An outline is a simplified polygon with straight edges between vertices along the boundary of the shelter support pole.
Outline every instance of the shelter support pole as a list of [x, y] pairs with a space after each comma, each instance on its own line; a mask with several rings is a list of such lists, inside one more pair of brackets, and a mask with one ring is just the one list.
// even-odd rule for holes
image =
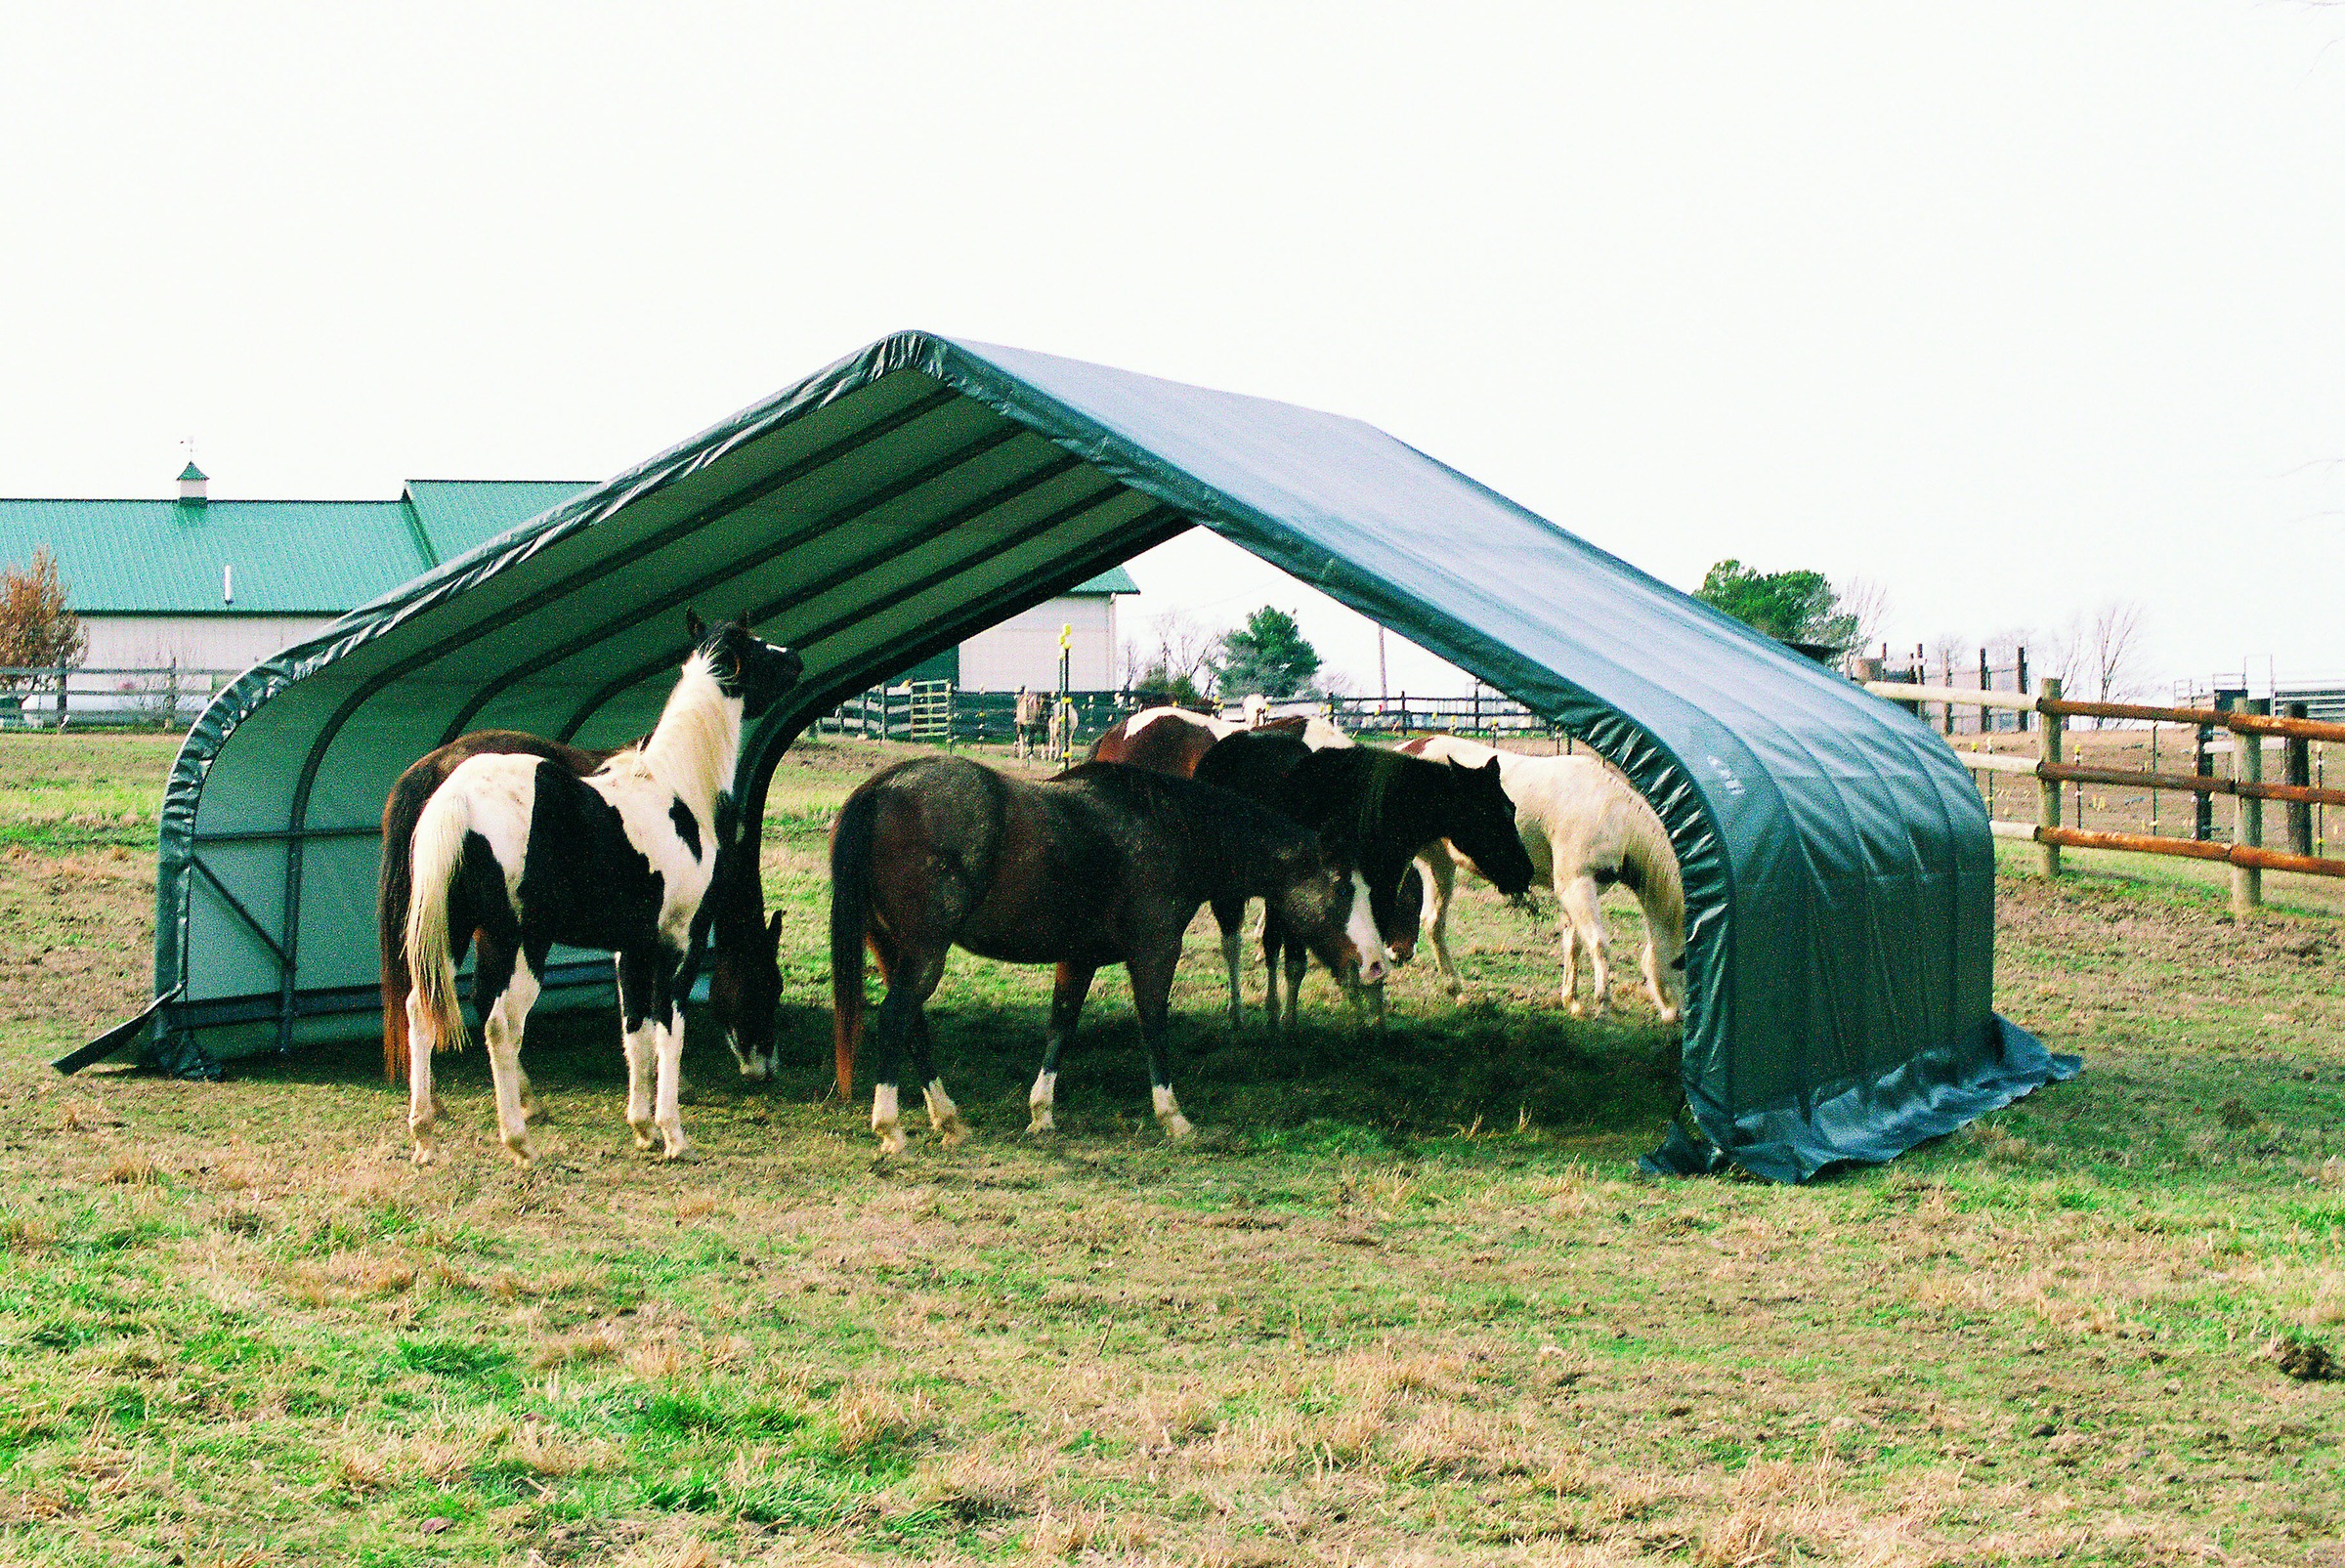
[[[2064, 721], [2058, 712], [2042, 711], [2039, 732], [2039, 754], [2041, 763], [2057, 765], [2062, 761]], [[2039, 824], [2046, 828], [2057, 828], [2061, 824], [2060, 781], [2039, 776]], [[2055, 843], [2042, 839], [2038, 844], [2037, 874], [2046, 879], [2058, 878], [2060, 868], [2060, 847]], [[2046, 677], [2038, 682], [2038, 697], [2045, 704], [2056, 703], [2062, 699], [2063, 683], [2058, 677]]]
[[[2262, 904], [2261, 868], [2234, 863], [2231, 868], [2231, 903], [2235, 915], [2245, 918]], [[2262, 800], [2243, 793], [2234, 794], [2234, 846], [2262, 847]], [[2263, 740], [2262, 735], [2234, 733], [2231, 738], [2235, 763], [2233, 775], [2236, 782], [2261, 783]], [[2233, 711], [2269, 714], [2271, 700], [2235, 698], [2228, 704]]]

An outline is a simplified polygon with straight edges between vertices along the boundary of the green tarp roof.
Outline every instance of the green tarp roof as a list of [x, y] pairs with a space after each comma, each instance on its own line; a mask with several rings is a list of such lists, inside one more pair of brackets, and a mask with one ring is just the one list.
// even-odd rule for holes
[[[1840, 1160], [1881, 1160], [2071, 1069], [1992, 1013], [1992, 862], [1984, 813], [1967, 772], [1926, 725], [1357, 420], [1021, 351], [907, 332], [880, 342], [388, 595], [250, 673], [215, 700], [176, 763], [162, 824], [156, 979], [164, 1058], [193, 1069], [257, 1025], [284, 1043], [373, 1004], [373, 822], [399, 770], [453, 734], [490, 725], [613, 744], [648, 727], [686, 650], [682, 608], [746, 616], [806, 657], [806, 681], [746, 745], [738, 792], [754, 816], [784, 745], [841, 698], [1193, 526], [1208, 527], [1564, 724], [1628, 772], [1667, 824], [1684, 869], [1689, 917], [1684, 1080], [1698, 1138], [1679, 1137], [1656, 1157], [1664, 1168], [1701, 1168], [1724, 1154], [1759, 1174], [1797, 1180]], [[608, 992], [608, 966], [580, 956], [579, 973]]]

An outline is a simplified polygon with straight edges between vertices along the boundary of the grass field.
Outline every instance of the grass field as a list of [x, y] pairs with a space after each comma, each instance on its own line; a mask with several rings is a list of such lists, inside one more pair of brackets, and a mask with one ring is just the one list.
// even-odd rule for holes
[[0, 764], [0, 1562], [252, 1564], [1162, 1561], [1166, 1563], [2345, 1563], [2345, 1382], [2293, 1382], [2262, 1351], [2282, 1331], [2345, 1347], [2345, 928], [2317, 912], [2232, 923], [2214, 882], [2107, 874], [1999, 882], [1998, 1005], [2088, 1071], [1893, 1165], [1789, 1189], [1739, 1181], [1647, 1182], [1633, 1170], [1672, 1108], [1671, 1038], [1623, 983], [1616, 1023], [1574, 1021], [1555, 1001], [1553, 930], [1476, 891], [1460, 915], [1472, 1005], [1438, 1000], [1421, 964], [1401, 974], [1389, 1035], [1362, 1036], [1316, 977], [1294, 1044], [1221, 1036], [1209, 924], [1195, 931], [1176, 1002], [1180, 1096], [1201, 1137], [1171, 1149], [1155, 1134], [1128, 992], [1105, 975], [1060, 1088], [1060, 1138], [1021, 1137], [1048, 977], [959, 957], [936, 1005], [940, 1062], [978, 1137], [875, 1169], [865, 1109], [817, 1103], [828, 1062], [822, 840], [829, 814], [879, 748], [809, 747], [776, 781], [765, 882], [787, 919], [784, 1078], [747, 1087], [705, 1030], [687, 1048], [692, 1163], [649, 1163], [628, 1143], [615, 1025], [583, 1016], [533, 1031], [533, 1073], [553, 1117], [529, 1174], [496, 1153], [481, 1054], [443, 1064], [454, 1120], [433, 1169], [404, 1161], [404, 1102], [362, 1049], [252, 1062], [209, 1086], [110, 1070], [61, 1081], [44, 1059], [145, 1001], [155, 807], [168, 742], [8, 736]]

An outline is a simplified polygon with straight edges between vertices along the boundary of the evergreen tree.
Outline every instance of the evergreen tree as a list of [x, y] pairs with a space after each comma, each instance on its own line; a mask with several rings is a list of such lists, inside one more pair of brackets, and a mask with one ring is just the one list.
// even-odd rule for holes
[[1215, 663], [1218, 694], [1224, 701], [1258, 693], [1273, 699], [1292, 698], [1305, 689], [1322, 662], [1290, 614], [1267, 606], [1253, 613], [1243, 627], [1223, 635]]
[[1854, 645], [1858, 635], [1857, 616], [1842, 608], [1835, 590], [1822, 572], [1802, 570], [1763, 573], [1730, 558], [1713, 565], [1694, 596], [1763, 633], [1782, 641], [1819, 645], [1842, 651]]

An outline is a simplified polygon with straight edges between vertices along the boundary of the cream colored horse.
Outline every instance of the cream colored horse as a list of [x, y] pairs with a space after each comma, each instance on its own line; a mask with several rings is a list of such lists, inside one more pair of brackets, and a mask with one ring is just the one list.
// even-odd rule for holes
[[[1609, 963], [1599, 901], [1603, 888], [1617, 882], [1637, 893], [1647, 932], [1641, 968], [1663, 1022], [1675, 1022], [1681, 1011], [1684, 915], [1681, 871], [1661, 822], [1624, 777], [1592, 754], [1537, 757], [1509, 752], [1448, 735], [1408, 742], [1401, 750], [1476, 767], [1497, 756], [1504, 789], [1514, 802], [1515, 826], [1539, 877], [1550, 881], [1558, 900], [1563, 1001], [1571, 1013], [1600, 1016], [1608, 1009]], [[1446, 945], [1446, 920], [1458, 866], [1475, 869], [1445, 840], [1429, 847], [1417, 863], [1426, 886], [1422, 921], [1447, 990], [1456, 997], [1465, 988]], [[1577, 954], [1587, 950], [1595, 994], [1592, 1007], [1585, 1008], [1577, 994]]]

